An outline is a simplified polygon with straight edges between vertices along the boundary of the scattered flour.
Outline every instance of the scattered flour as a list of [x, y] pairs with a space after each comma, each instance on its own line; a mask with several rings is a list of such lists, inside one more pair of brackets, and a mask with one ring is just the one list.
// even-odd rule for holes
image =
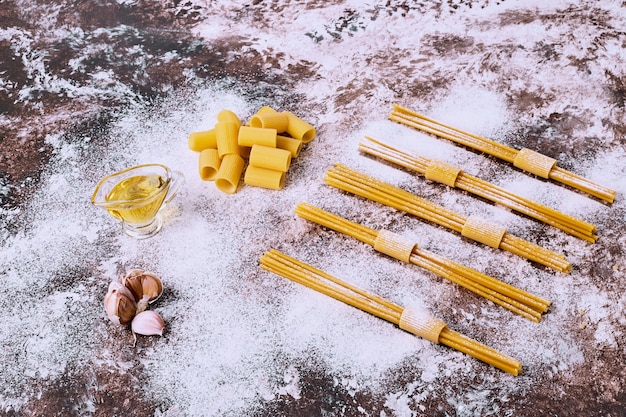
[[[163, 338], [137, 352], [147, 374], [145, 389], [184, 415], [239, 415], [257, 401], [302, 397], [302, 361], [318, 356], [340, 386], [353, 393], [364, 387], [383, 395], [388, 412], [399, 417], [420, 415], [437, 382], [458, 375], [468, 379], [487, 373], [472, 393], [446, 392], [461, 415], [498, 415], [510, 395], [523, 395], [536, 380], [545, 383], [584, 364], [585, 357], [567, 323], [573, 312], [569, 306], [584, 310], [595, 329], [596, 343], [615, 346], [620, 336], [604, 318], [615, 313], [606, 302], [606, 291], [588, 286], [578, 270], [566, 278], [537, 268], [509, 255], [493, 260], [494, 251], [479, 248], [419, 220], [403, 218], [375, 204], [344, 195], [323, 184], [323, 171], [338, 161], [389, 182], [413, 187], [424, 180], [359, 154], [357, 144], [367, 134], [430, 157], [437, 156], [479, 172], [490, 173], [481, 155], [469, 155], [460, 148], [385, 120], [394, 94], [378, 85], [365, 109], [369, 118], [357, 129], [346, 129], [332, 105], [313, 117], [324, 127], [291, 168], [284, 191], [274, 192], [244, 186], [234, 195], [223, 194], [199, 179], [196, 171], [197, 155], [187, 149], [187, 133], [211, 128], [219, 111], [225, 107], [244, 117], [254, 113], [256, 104], [217, 84], [184, 95], [173, 94], [156, 105], [132, 108], [112, 125], [107, 145], [82, 143], [71, 137], [51, 136], [48, 143], [55, 149], [54, 161], [24, 214], [28, 222], [18, 234], [3, 240], [0, 256], [0, 274], [3, 278], [0, 303], [5, 319], [0, 330], [1, 360], [18, 364], [3, 370], [0, 407], [18, 407], [34, 394], [28, 387], [32, 379], [55, 379], [71, 365], [125, 366], [115, 353], [99, 347], [111, 341], [101, 304], [108, 282], [128, 268], [141, 267], [159, 274], [165, 283], [165, 295], [152, 307], [163, 315], [168, 327]], [[311, 225], [293, 214], [294, 205], [303, 200], [374, 227], [380, 221], [417, 240], [420, 245], [478, 269], [493, 268], [508, 281], [554, 300], [554, 308], [540, 325], [528, 322], [481, 300], [471, 311], [444, 308], [446, 303], [463, 292], [422, 270], [377, 255], [364, 244]], [[431, 309], [436, 316], [444, 310], [449, 326], [522, 360], [525, 372], [516, 379], [498, 371], [491, 372], [471, 358], [404, 333], [392, 325], [257, 268], [259, 257], [271, 246], [402, 304], [417, 303]], [[123, 235], [118, 222], [89, 204], [89, 198], [99, 177], [134, 164], [163, 163], [185, 174], [185, 187], [164, 212], [164, 229], [154, 238], [138, 242]], [[433, 116], [486, 136], [497, 135], [513, 124], [502, 94], [462, 79], [430, 107]], [[592, 220], [607, 212], [608, 208], [577, 193], [542, 183], [516, 172], [499, 180], [511, 190]], [[359, 57], [344, 57], [334, 44], [325, 41], [314, 47], [322, 53], [319, 71], [329, 82], [312, 91], [306, 83], [299, 86], [316, 105], [332, 97], [335, 88], [360, 72], [345, 65]], [[624, 148], [595, 157], [584, 174], [624, 192]], [[348, 7], [343, 4], [283, 18], [280, 33], [323, 32], [328, 17]], [[464, 213], [483, 212], [507, 225], [515, 223], [514, 214], [450, 192], [440, 197], [445, 205]], [[290, 52], [292, 61], [302, 59], [308, 52], [296, 46], [303, 38], [285, 39], [276, 29], [265, 28], [258, 34], [255, 47], [280, 46]], [[416, 376], [403, 387], [385, 393], [384, 377], [410, 357]], [[456, 20], [490, 18], [500, 10], [488, 7], [464, 17], [450, 17], [443, 30], [453, 31]], [[382, 19], [370, 22], [369, 30], [384, 30], [386, 35], [405, 43], [407, 38]], [[362, 29], [345, 42], [381, 48], [385, 45]], [[551, 245], [575, 254], [585, 252], [581, 243], [559, 235]], [[210, 18], [196, 30], [208, 39], [222, 33]], [[547, 83], [561, 89], [560, 74], [544, 72]], [[568, 282], [582, 282], [584, 295], [573, 294]], [[364, 16], [373, 5], [350, 1]], [[229, 2], [218, 7], [235, 9], [244, 2]], [[538, 1], [524, 3], [524, 7], [549, 7]], [[570, 3], [561, 1], [549, 6], [553, 11]], [[437, 19], [427, 14], [424, 21], [431, 24]], [[50, 79], [41, 81], [59, 89]], [[620, 199], [615, 206], [624, 209]]]

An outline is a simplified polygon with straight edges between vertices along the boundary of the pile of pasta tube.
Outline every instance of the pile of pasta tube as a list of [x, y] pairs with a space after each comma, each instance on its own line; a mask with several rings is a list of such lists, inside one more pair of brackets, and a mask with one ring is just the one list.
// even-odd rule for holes
[[547, 312], [551, 302], [543, 299], [492, 277], [421, 248], [414, 242], [392, 232], [384, 230], [377, 231], [368, 227], [348, 220], [306, 203], [299, 203], [295, 210], [296, 214], [305, 219], [352, 237], [372, 246], [375, 250], [399, 260], [419, 266], [436, 274], [525, 318], [535, 322], [539, 322], [543, 313]]
[[231, 194], [236, 192], [242, 175], [246, 185], [278, 190], [283, 188], [286, 174], [293, 158], [298, 156], [304, 144], [308, 143], [315, 138], [316, 132], [314, 127], [291, 112], [279, 112], [268, 106], [264, 106], [244, 125], [236, 114], [229, 110], [221, 110], [217, 116], [217, 122], [213, 129], [189, 133], [188, 148], [199, 153], [199, 174], [202, 180], [215, 182], [216, 187], [223, 192]]
[[616, 195], [616, 191], [601, 185], [557, 166], [557, 160], [525, 147], [518, 150], [478, 135], [472, 134], [442, 123], [407, 108], [394, 104], [389, 119], [396, 122], [457, 143], [485, 153], [503, 160], [524, 171], [545, 179], [556, 181], [586, 193], [609, 203], [613, 203]]
[[404, 308], [390, 301], [352, 285], [321, 270], [287, 255], [276, 250], [270, 250], [263, 255], [260, 260], [261, 268], [288, 279], [390, 322], [404, 330], [437, 344], [442, 344], [467, 354], [513, 375], [517, 376], [521, 370], [520, 362], [492, 348], [448, 328], [445, 322], [432, 316], [423, 309], [408, 306]]

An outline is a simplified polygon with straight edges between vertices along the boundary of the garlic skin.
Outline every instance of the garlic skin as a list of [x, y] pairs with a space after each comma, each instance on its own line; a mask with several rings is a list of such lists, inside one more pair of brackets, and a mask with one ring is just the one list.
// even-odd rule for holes
[[133, 333], [148, 336], [157, 335], [162, 336], [165, 326], [164, 320], [162, 318], [159, 314], [151, 310], [146, 310], [136, 315], [132, 321], [131, 326]]
[[143, 294], [140, 276], [143, 271], [139, 269], [131, 269], [128, 273], [120, 275], [118, 282], [130, 290], [134, 297], [136, 302], [140, 300]]
[[130, 290], [118, 282], [111, 282], [109, 286], [108, 291], [104, 299], [104, 307], [108, 317], [112, 322], [123, 325], [132, 321], [136, 314], [137, 310], [137, 305], [134, 296]]
[[163, 291], [163, 286], [161, 280], [155, 275], [140, 269], [132, 269], [124, 276], [120, 276], [119, 282], [130, 290], [134, 296], [136, 302], [140, 304], [140, 311], [145, 310], [148, 304], [153, 302], [159, 298]]

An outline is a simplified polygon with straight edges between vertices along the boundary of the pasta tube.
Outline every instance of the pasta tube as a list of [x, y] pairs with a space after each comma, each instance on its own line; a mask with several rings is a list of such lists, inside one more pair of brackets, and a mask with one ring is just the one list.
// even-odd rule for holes
[[287, 133], [294, 138], [301, 139], [305, 143], [311, 142], [314, 138], [316, 134], [315, 128], [311, 125], [297, 116], [290, 112], [285, 112], [286, 116], [287, 114], [288, 122]]
[[279, 133], [282, 133], [286, 131], [288, 126], [288, 119], [287, 115], [283, 112], [266, 112], [262, 113], [258, 113], [251, 118], [250, 122], [250, 126], [263, 128], [274, 129]]
[[277, 135], [277, 139], [276, 146], [278, 148], [287, 150], [291, 152], [293, 158], [298, 157], [302, 148], [302, 140], [296, 139], [281, 135]]
[[244, 160], [239, 154], [226, 154], [223, 159], [215, 178], [215, 184], [217, 188], [226, 193], [231, 194], [236, 192], [244, 167]]
[[436, 344], [438, 344], [441, 331], [447, 326], [445, 322], [437, 318], [431, 316], [425, 311], [408, 306], [404, 308], [399, 321], [399, 327], [404, 330], [419, 336]]
[[238, 135], [238, 142], [239, 146], [251, 147], [254, 145], [259, 145], [276, 148], [277, 144], [277, 130], [272, 128], [268, 128], [249, 126], [243, 126], [239, 128]]
[[506, 232], [505, 228], [499, 225], [491, 223], [483, 219], [473, 216], [468, 217], [463, 225], [461, 232], [462, 236], [466, 237], [489, 246], [493, 248], [498, 249]]
[[239, 155], [240, 149], [238, 142], [238, 134], [239, 126], [233, 122], [218, 122], [215, 126], [217, 147], [220, 158], [222, 158], [228, 154], [235, 154]]
[[229, 110], [223, 110], [218, 113], [217, 118], [218, 122], [224, 122], [235, 123], [239, 128], [242, 124], [241, 121], [237, 115], [233, 112]]
[[246, 169], [244, 177], [244, 183], [248, 185], [276, 190], [283, 189], [286, 173], [285, 172], [262, 168], [251, 165], [249, 165]]
[[249, 160], [250, 165], [262, 168], [285, 172], [288, 170], [292, 159], [291, 152], [283, 149], [273, 148], [260, 145], [254, 145], [251, 150]]
[[450, 164], [440, 160], [432, 159], [427, 166], [425, 173], [425, 177], [430, 180], [445, 184], [451, 187], [455, 187], [456, 181], [462, 170]]
[[550, 173], [555, 166], [557, 161], [554, 159], [527, 148], [521, 148], [513, 160], [513, 166], [543, 178], [548, 179], [550, 178]]
[[221, 161], [217, 149], [206, 149], [200, 152], [199, 163], [199, 172], [201, 179], [207, 181], [214, 180], [220, 167]]
[[376, 250], [387, 255], [408, 263], [412, 253], [417, 244], [395, 233], [385, 230], [381, 230], [374, 241], [373, 247]]
[[205, 149], [212, 148], [217, 148], [217, 141], [215, 129], [210, 129], [210, 130], [195, 132], [190, 133], [188, 137], [188, 147], [193, 151], [200, 152]]
[[269, 106], [262, 106], [256, 113], [257, 115], [271, 113], [277, 113], [277, 111], [271, 107]]

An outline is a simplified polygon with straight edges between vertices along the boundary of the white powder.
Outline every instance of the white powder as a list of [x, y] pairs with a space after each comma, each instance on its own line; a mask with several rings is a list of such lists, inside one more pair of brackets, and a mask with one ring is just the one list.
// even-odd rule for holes
[[[122, 370], [134, 364], [114, 348], [128, 349], [124, 334], [105, 321], [101, 305], [108, 282], [125, 270], [138, 266], [156, 272], [165, 282], [165, 295], [152, 307], [165, 318], [166, 335], [152, 344], [140, 339], [135, 359], [145, 366], [145, 391], [183, 415], [238, 415], [257, 402], [302, 397], [303, 361], [316, 356], [336, 379], [336, 384], [353, 393], [367, 389], [381, 396], [394, 416], [419, 416], [425, 401], [436, 395], [435, 384], [483, 375], [475, 391], [465, 394], [446, 387], [448, 400], [462, 414], [498, 415], [508, 395], [525, 395], [537, 381], [545, 382], [586, 363], [575, 329], [569, 325], [580, 309], [594, 326], [596, 343], [614, 346], [619, 335], [609, 319], [619, 316], [603, 288], [594, 288], [577, 269], [566, 277], [540, 269], [512, 255], [473, 245], [442, 229], [323, 185], [323, 172], [337, 161], [390, 183], [408, 187], [424, 186], [424, 179], [359, 154], [357, 144], [366, 134], [429, 157], [439, 157], [518, 193], [594, 222], [624, 208], [621, 198], [610, 208], [579, 194], [511, 171], [501, 177], [490, 175], [493, 164], [450, 143], [415, 132], [386, 120], [395, 94], [382, 83], [375, 84], [368, 95], [337, 109], [332, 102], [338, 87], [367, 74], [366, 49], [383, 53], [390, 42], [409, 43], [401, 25], [390, 25], [398, 16], [373, 21], [340, 44], [325, 41], [311, 47], [320, 60], [316, 65], [322, 81], [303, 81], [298, 87], [316, 113], [300, 115], [320, 126], [318, 139], [307, 145], [288, 173], [285, 189], [277, 192], [244, 186], [234, 195], [223, 194], [197, 176], [197, 155], [187, 149], [187, 133], [212, 128], [218, 112], [226, 107], [245, 118], [257, 109], [240, 94], [217, 85], [169, 95], [159, 105], [133, 108], [111, 126], [107, 147], [78, 143], [70, 137], [50, 136], [55, 159], [44, 175], [42, 188], [25, 209], [25, 229], [2, 244], [0, 272], [4, 280], [0, 301], [5, 319], [0, 329], [4, 360], [18, 364], [4, 370], [0, 404], [5, 409], [28, 402], [30, 379], [55, 379], [72, 363]], [[482, 271], [488, 269], [500, 278], [555, 302], [542, 324], [531, 323], [479, 298], [467, 307], [450, 307], [468, 292], [413, 265], [407, 265], [376, 254], [372, 248], [353, 239], [314, 226], [294, 215], [293, 208], [302, 200], [375, 228], [387, 227], [414, 238], [423, 247]], [[455, 329], [519, 359], [524, 365], [523, 374], [516, 378], [484, 366], [474, 359], [400, 331], [396, 326], [257, 268], [260, 255], [273, 247], [400, 304], [421, 304]], [[123, 235], [117, 221], [88, 203], [96, 181], [106, 174], [135, 164], [164, 163], [187, 177], [184, 187], [164, 212], [164, 229], [154, 238], [139, 242]], [[449, 94], [429, 104], [432, 116], [483, 135], [501, 135], [517, 122], [506, 108], [504, 95], [461, 75]], [[349, 6], [343, 4], [278, 18], [279, 25], [259, 32], [254, 48], [278, 47], [291, 53], [286, 61], [298, 61], [311, 52], [301, 47], [305, 31], [323, 32], [329, 19]], [[521, 231], [528, 225], [553, 234], [549, 247], [583, 257], [589, 246], [502, 209], [449, 190], [437, 196], [442, 205], [464, 214], [481, 213]], [[623, 148], [589, 161], [585, 174], [624, 193]], [[502, 9], [489, 7], [464, 16], [451, 15], [440, 30], [487, 39], [488, 35], [455, 27], [454, 22], [493, 18]], [[410, 359], [415, 378], [400, 389], [385, 391], [387, 374]], [[545, 70], [542, 83], [575, 96], [564, 75]], [[196, 30], [209, 39], [221, 33], [210, 18]], [[94, 273], [83, 282], [65, 281], [58, 273]], [[433, 31], [439, 20], [426, 13], [420, 34]], [[365, 16], [370, 4], [348, 2]], [[492, 404], [491, 386], [498, 386], [499, 404]], [[600, 101], [598, 88], [590, 85], [590, 99]], [[353, 110], [357, 128], [345, 121]], [[522, 36], [518, 33], [498, 32], [498, 37]], [[360, 45], [361, 51], [344, 54], [353, 45]], [[56, 289], [50, 285], [61, 282], [68, 288]], [[403, 105], [420, 105], [419, 98]], [[532, 7], [548, 7], [537, 0]], [[219, 6], [235, 10], [235, 3]]]

